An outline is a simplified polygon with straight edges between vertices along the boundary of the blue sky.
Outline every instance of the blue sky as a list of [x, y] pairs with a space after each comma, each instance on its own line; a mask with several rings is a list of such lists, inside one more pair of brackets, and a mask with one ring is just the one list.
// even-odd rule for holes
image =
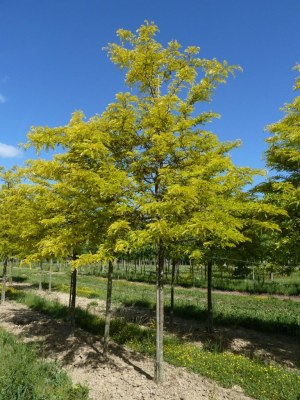
[[18, 154], [15, 147], [18, 143], [26, 141], [26, 135], [31, 126], [43, 125], [54, 126], [66, 124], [72, 112], [79, 109], [83, 110], [88, 117], [103, 111], [108, 103], [112, 102], [116, 93], [123, 89], [123, 74], [110, 61], [102, 48], [108, 43], [116, 40], [115, 32], [119, 28], [135, 30], [146, 20], [153, 21], [159, 26], [160, 33], [157, 39], [164, 44], [175, 38], [183, 45], [200, 45], [202, 58], [214, 58], [242, 66], [244, 71], [218, 89], [209, 108], [221, 114], [222, 118], [209, 125], [209, 129], [216, 133], [221, 140], [242, 139], [243, 146], [232, 153], [235, 164], [260, 168], [264, 166], [262, 155], [266, 147], [264, 141], [267, 134], [263, 127], [283, 117], [279, 108], [295, 96], [292, 89], [296, 75], [292, 68], [300, 59], [300, 37], [299, 32], [300, 0], [292, 0], [142, 0], [0, 0], [0, 165], [7, 167], [25, 162], [33, 153]]

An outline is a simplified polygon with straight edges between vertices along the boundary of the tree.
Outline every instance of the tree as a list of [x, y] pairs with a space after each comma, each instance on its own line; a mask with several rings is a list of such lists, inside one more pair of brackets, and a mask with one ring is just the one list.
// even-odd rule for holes
[[[266, 200], [283, 208], [287, 211], [288, 217], [279, 219], [278, 222], [281, 228], [281, 234], [273, 236], [272, 241], [273, 259], [275, 258], [277, 262], [286, 265], [298, 265], [300, 258], [300, 96], [298, 96], [290, 103], [285, 105], [283, 109], [285, 115], [280, 121], [266, 127], [271, 134], [266, 140], [269, 146], [265, 154], [266, 158], [267, 166], [275, 172], [274, 176], [271, 176], [268, 181], [258, 186], [256, 190], [264, 192]], [[300, 77], [297, 77], [294, 89], [299, 91], [300, 87]], [[300, 64], [296, 64], [295, 70], [300, 71]]]
[[19, 237], [19, 225], [18, 220], [19, 198], [15, 189], [19, 182], [20, 182], [18, 170], [15, 166], [9, 170], [1, 169], [0, 176], [2, 183], [0, 191], [0, 255], [2, 259], [3, 266], [2, 279], [1, 303], [5, 303], [5, 294], [7, 275], [7, 269], [9, 258], [17, 255], [19, 250], [18, 244], [20, 244]]
[[[131, 93], [118, 93], [115, 100], [101, 116], [111, 137], [110, 147], [120, 168], [127, 172], [133, 183], [133, 193], [132, 204], [136, 217], [130, 236], [133, 249], [150, 245], [155, 246], [157, 255], [156, 284], [157, 299], [156, 306], [156, 346], [155, 379], [158, 384], [163, 380], [163, 345], [164, 307], [163, 290], [164, 260], [171, 245], [181, 238], [192, 237], [190, 225], [198, 223], [199, 234], [219, 228], [219, 238], [226, 210], [221, 210], [218, 216], [221, 220], [214, 220], [213, 228], [209, 226], [209, 222], [191, 215], [189, 210], [197, 208], [198, 214], [202, 216], [204, 204], [207, 211], [205, 215], [209, 215], [211, 206], [215, 211], [221, 205], [211, 201], [222, 182], [222, 176], [228, 170], [234, 170], [227, 153], [239, 143], [220, 143], [215, 135], [207, 131], [202, 127], [218, 115], [210, 111], [203, 111], [202, 103], [210, 102], [214, 90], [239, 68], [216, 60], [198, 58], [199, 48], [192, 46], [182, 50], [178, 41], [171, 41], [165, 48], [154, 39], [158, 31], [157, 25], [146, 23], [137, 30], [137, 34], [122, 29], [117, 32], [120, 39], [120, 44], [113, 43], [108, 46], [108, 53], [113, 63], [126, 71], [125, 83], [129, 86]], [[244, 236], [235, 231], [235, 241], [241, 240]], [[247, 177], [241, 183], [247, 182]]]
[[[111, 250], [109, 246], [103, 246], [118, 230], [116, 223], [123, 224], [123, 219], [127, 211], [125, 190], [128, 180], [125, 173], [119, 170], [108, 146], [110, 138], [102, 127], [101, 118], [95, 117], [85, 122], [83, 113], [78, 112], [73, 114], [70, 122], [66, 126], [54, 128], [42, 127], [34, 127], [27, 136], [29, 140], [27, 146], [33, 146], [38, 152], [42, 149], [50, 149], [57, 150], [62, 146], [63, 152], [54, 155], [51, 160], [35, 160], [29, 162], [28, 176], [36, 186], [44, 188], [46, 196], [42, 202], [47, 212], [41, 223], [47, 228], [47, 232], [41, 239], [38, 245], [38, 253], [43, 257], [52, 257], [67, 256], [72, 257], [74, 269], [71, 276], [70, 295], [70, 314], [72, 327], [74, 325], [74, 315], [76, 291], [76, 275], [77, 267], [86, 261], [86, 256], [75, 262], [81, 253], [95, 253], [99, 247], [101, 251], [96, 253], [89, 261], [106, 259], [109, 263], [107, 321], [105, 343], [108, 341], [110, 314], [110, 301], [112, 286], [112, 254], [115, 250]], [[120, 242], [114, 244], [116, 251], [120, 251]], [[108, 346], [104, 346], [105, 353]]]

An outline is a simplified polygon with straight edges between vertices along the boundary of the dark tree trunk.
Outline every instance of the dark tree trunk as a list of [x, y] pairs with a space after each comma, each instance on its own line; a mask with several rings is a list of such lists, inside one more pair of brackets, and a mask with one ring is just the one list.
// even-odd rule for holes
[[108, 355], [108, 351], [110, 332], [111, 310], [112, 291], [113, 279], [113, 262], [109, 261], [108, 271], [107, 282], [107, 289], [106, 304], [105, 325], [104, 334], [103, 351], [103, 355], [106, 359]]
[[156, 272], [156, 349], [155, 372], [155, 382], [158, 384], [162, 382], [164, 378], [163, 347], [163, 340], [164, 318], [164, 286], [163, 282], [164, 274], [164, 248], [161, 238], [158, 244], [158, 260]]
[[213, 316], [212, 297], [212, 262], [210, 259], [207, 264], [207, 331], [209, 334], [213, 333]]
[[3, 265], [2, 282], [2, 287], [1, 300], [1, 304], [4, 304], [5, 302], [5, 292], [6, 288], [7, 270], [8, 258], [5, 256], [3, 260]]
[[77, 270], [76, 268], [72, 271], [71, 276], [70, 289], [69, 308], [69, 312], [70, 324], [73, 331], [75, 327], [75, 314], [76, 296], [77, 276]]

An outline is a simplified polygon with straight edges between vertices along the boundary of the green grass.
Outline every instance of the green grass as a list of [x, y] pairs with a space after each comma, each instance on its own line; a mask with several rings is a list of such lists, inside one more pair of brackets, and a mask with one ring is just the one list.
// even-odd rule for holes
[[[224, 352], [212, 352], [175, 338], [166, 335], [164, 342], [165, 346], [165, 360], [176, 366], [183, 366], [194, 372], [217, 381], [226, 388], [235, 385], [242, 387], [246, 394], [260, 400], [299, 400], [300, 386], [300, 375], [285, 368], [275, 365], [267, 364], [255, 359], [249, 359], [243, 356]], [[153, 356], [155, 352], [155, 333], [153, 329], [142, 329], [137, 324], [127, 323], [123, 320], [113, 320], [111, 328], [112, 339], [116, 342], [148, 355]], [[46, 314], [61, 318], [67, 318], [68, 312], [67, 308], [58, 303], [43, 299], [33, 294], [22, 293], [9, 289], [8, 296]], [[95, 334], [103, 335], [104, 321], [85, 310], [77, 308], [75, 315], [77, 326]]]
[[[250, 294], [259, 294], [263, 293], [270, 294], [277, 294], [293, 296], [300, 294], [300, 272], [295, 272], [289, 276], [276, 277], [276, 280], [272, 281], [268, 278], [263, 281], [261, 277], [259, 281], [248, 278], [240, 279], [242, 278], [233, 277], [228, 275], [222, 278], [215, 273], [212, 284], [213, 289], [225, 291], [235, 291], [246, 292]], [[207, 288], [207, 283], [206, 279], [198, 274], [193, 277], [190, 273], [181, 273], [177, 282], [177, 286], [189, 288], [193, 287], [202, 288]], [[133, 282], [150, 283], [155, 284], [155, 274], [153, 269], [152, 273], [144, 274], [139, 273], [133, 274], [127, 274], [123, 271], [115, 271], [115, 277], [118, 278]], [[170, 274], [164, 278], [165, 284], [170, 284], [171, 279]], [[106, 277], [106, 272], [99, 272], [98, 276]]]
[[[242, 327], [249, 328], [265, 332], [275, 332], [300, 337], [300, 302], [253, 295], [241, 296], [226, 294], [217, 294], [213, 294], [214, 321], [216, 325]], [[114, 280], [113, 302], [129, 306], [130, 305], [142, 306], [151, 309], [155, 309], [155, 289], [154, 285]], [[182, 288], [178, 287], [175, 291], [175, 307], [174, 314], [183, 318], [196, 319], [200, 321], [205, 321], [206, 315], [206, 293], [196, 288]], [[85, 297], [105, 300], [106, 296], [106, 279], [102, 278], [83, 275], [79, 275], [77, 283], [78, 287], [77, 294]], [[63, 275], [53, 275], [52, 289], [60, 291], [69, 292], [69, 277], [65, 274]], [[38, 276], [34, 275], [32, 271], [28, 270], [19, 278], [26, 279], [37, 286]], [[165, 287], [165, 303], [167, 313], [170, 307], [170, 287]]]
[[[289, 295], [291, 296], [300, 294], [300, 271], [295, 271], [287, 276], [275, 276], [273, 283], [266, 274], [264, 280], [261, 276], [259, 281], [254, 281], [250, 278], [242, 279], [237, 277], [233, 277], [226, 272], [221, 278], [220, 272], [214, 269], [213, 288], [219, 290], [247, 292], [250, 294], [260, 294], [265, 293], [270, 295], [275, 294]], [[193, 279], [191, 273], [181, 272], [179, 277], [178, 286], [189, 288], [195, 287], [200, 288], [206, 288], [206, 281], [202, 273], [196, 270]], [[149, 271], [145, 274], [138, 272], [134, 274], [132, 270], [129, 274], [122, 270], [115, 270], [114, 275], [116, 279], [124, 279], [133, 282], [150, 283], [155, 284], [155, 274], [153, 269], [150, 275]], [[30, 270], [29, 268], [17, 268], [14, 268], [14, 274], [20, 279], [29, 279], [37, 284], [39, 277], [39, 271], [35, 268]], [[89, 281], [95, 278], [91, 273], [95, 268], [91, 267], [87, 267], [82, 270]], [[106, 277], [106, 271], [102, 272], [96, 267], [97, 277]], [[165, 275], [165, 283], [170, 284], [170, 273]], [[43, 271], [44, 281], [48, 282], [47, 270]], [[55, 272], [53, 278], [55, 281]], [[67, 275], [65, 270], [65, 275]]]
[[47, 362], [37, 357], [36, 351], [33, 347], [20, 342], [12, 334], [0, 329], [0, 400], [88, 400], [88, 389], [80, 385], [73, 385], [68, 375], [64, 372], [54, 363]]

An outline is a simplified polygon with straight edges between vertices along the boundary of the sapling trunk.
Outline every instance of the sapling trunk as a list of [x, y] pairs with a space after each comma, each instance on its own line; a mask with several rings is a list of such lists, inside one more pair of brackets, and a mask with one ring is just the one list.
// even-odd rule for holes
[[106, 307], [105, 320], [104, 338], [103, 345], [103, 355], [106, 359], [108, 355], [109, 338], [110, 334], [111, 309], [112, 294], [113, 274], [113, 262], [109, 260], [108, 268], [107, 285]]
[[163, 381], [164, 377], [163, 341], [164, 319], [164, 286], [163, 282], [164, 274], [164, 247], [161, 239], [158, 245], [158, 259], [156, 273], [156, 348], [155, 371], [155, 381], [158, 385]]
[[2, 285], [1, 300], [1, 304], [4, 304], [5, 302], [5, 292], [6, 288], [7, 270], [8, 258], [5, 256], [3, 260], [3, 266], [2, 281]]
[[207, 264], [207, 331], [209, 334], [213, 333], [213, 318], [212, 299], [212, 260], [209, 260]]
[[70, 292], [69, 305], [69, 314], [71, 329], [74, 330], [75, 326], [75, 315], [76, 295], [77, 275], [77, 270], [76, 268], [72, 271], [71, 276]]

